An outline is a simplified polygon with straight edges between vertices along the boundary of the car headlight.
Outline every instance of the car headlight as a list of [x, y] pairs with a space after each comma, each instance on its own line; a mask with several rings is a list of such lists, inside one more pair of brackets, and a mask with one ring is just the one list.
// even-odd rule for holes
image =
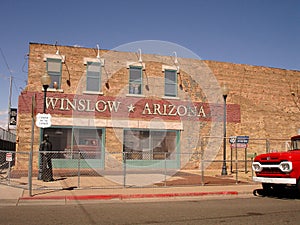
[[279, 166], [280, 170], [283, 172], [290, 172], [292, 169], [292, 162], [286, 161], [282, 162], [281, 162]]
[[252, 165], [253, 171], [257, 172], [261, 172], [262, 170], [262, 168], [259, 162], [253, 162]]

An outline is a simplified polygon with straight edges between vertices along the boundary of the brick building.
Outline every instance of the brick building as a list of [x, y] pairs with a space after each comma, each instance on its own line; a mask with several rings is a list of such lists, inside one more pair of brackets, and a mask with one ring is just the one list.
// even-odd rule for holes
[[[123, 157], [115, 153], [126, 153], [126, 160], [136, 166], [156, 165], [166, 160], [169, 168], [197, 167], [199, 158], [193, 158], [192, 153], [201, 151], [199, 137], [210, 136], [223, 136], [223, 109], [222, 84], [227, 84], [230, 90], [227, 100], [227, 136], [248, 135], [251, 140], [280, 138], [286, 139], [295, 134], [300, 126], [298, 118], [299, 110], [297, 103], [297, 95], [300, 71], [287, 70], [257, 66], [245, 65], [159, 55], [142, 54], [141, 50], [137, 52], [120, 52], [88, 48], [31, 43], [29, 47], [28, 84], [19, 97], [17, 133], [17, 152], [30, 152], [33, 117], [43, 112], [43, 90], [40, 79], [46, 72], [51, 76], [51, 83], [47, 92], [46, 111], [52, 115], [52, 125], [44, 131], [50, 135], [54, 151], [70, 152], [56, 159], [59, 166], [63, 168], [65, 162], [72, 159], [72, 152], [86, 149], [89, 153], [86, 157], [95, 167], [106, 168], [122, 165]], [[207, 159], [222, 158], [222, 138], [205, 142], [204, 155]], [[33, 145], [34, 152], [38, 150], [40, 141], [40, 129], [35, 126]], [[264, 152], [266, 147], [250, 145], [249, 152]], [[34, 157], [33, 169], [38, 169], [38, 157]], [[21, 163], [22, 159], [17, 159], [16, 167], [28, 166]]]

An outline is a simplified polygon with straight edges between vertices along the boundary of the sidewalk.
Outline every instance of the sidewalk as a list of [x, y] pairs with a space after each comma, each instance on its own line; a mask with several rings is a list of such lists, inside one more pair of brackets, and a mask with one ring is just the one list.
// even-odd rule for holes
[[144, 188], [123, 188], [101, 189], [81, 189], [63, 190], [65, 189], [57, 190], [34, 190], [33, 196], [29, 196], [28, 190], [26, 190], [5, 185], [0, 185], [0, 205], [17, 205], [40, 204], [55, 204], [62, 205], [66, 204], [90, 202], [109, 200], [149, 200], [186, 198], [187, 197], [199, 197], [197, 198], [216, 196], [231, 196], [252, 195], [253, 190], [262, 188], [257, 184], [236, 184], [234, 185], [225, 185], [197, 186], [175, 187]]
[[17, 204], [19, 200], [23, 195], [24, 191], [24, 189], [12, 187], [10, 186], [0, 184], [0, 206], [7, 205], [17, 205]]
[[[61, 179], [57, 177], [54, 182], [45, 182], [38, 180], [36, 175], [32, 180], [34, 188], [31, 194], [28, 189], [28, 179], [25, 175], [21, 176], [15, 176], [10, 183], [4, 184], [0, 184], [0, 205], [15, 205], [38, 204], [69, 204], [88, 201], [91, 202], [113, 200], [123, 201], [132, 200], [149, 200], [153, 201], [162, 199], [166, 200], [192, 197], [197, 198], [225, 196], [230, 197], [245, 195], [252, 196], [255, 189], [261, 189], [261, 185], [253, 182], [251, 174], [240, 174], [238, 183], [233, 175], [224, 176], [212, 175], [205, 176], [205, 185], [201, 185], [200, 174], [194, 173], [188, 173], [181, 171], [170, 179], [165, 183], [159, 183], [155, 186], [135, 187], [129, 183], [129, 175], [127, 181], [128, 187], [124, 188], [123, 186], [118, 185], [101, 176], [81, 176], [80, 186], [78, 186], [77, 177], [69, 177]], [[141, 181], [140, 174], [136, 174], [137, 178]], [[15, 185], [24, 183], [24, 187]], [[147, 174], [147, 180], [150, 174]]]

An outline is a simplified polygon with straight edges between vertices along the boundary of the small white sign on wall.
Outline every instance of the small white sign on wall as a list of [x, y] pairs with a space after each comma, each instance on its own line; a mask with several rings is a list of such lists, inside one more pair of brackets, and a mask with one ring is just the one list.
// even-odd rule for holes
[[51, 127], [51, 115], [49, 114], [42, 114], [38, 113], [36, 116], [36, 126], [40, 128], [44, 128]]

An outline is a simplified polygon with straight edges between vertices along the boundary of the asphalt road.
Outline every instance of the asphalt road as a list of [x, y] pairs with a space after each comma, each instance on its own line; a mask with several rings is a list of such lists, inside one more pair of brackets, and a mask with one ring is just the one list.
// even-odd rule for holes
[[182, 201], [138, 202], [120, 202], [122, 201], [96, 203], [65, 205], [38, 205], [16, 206], [6, 206], [0, 207], [0, 224], [28, 225], [61, 224], [66, 225], [70, 224], [74, 225], [115, 224], [128, 224], [132, 225], [136, 224], [140, 225], [145, 224], [149, 225], [154, 224], [168, 224], [172, 225], [183, 224], [203, 224], [207, 225], [214, 224], [262, 224], [266, 225], [271, 224], [299, 224], [300, 218], [300, 198], [256, 197], [252, 197], [223, 199], [225, 198], [213, 199], [194, 198]]

